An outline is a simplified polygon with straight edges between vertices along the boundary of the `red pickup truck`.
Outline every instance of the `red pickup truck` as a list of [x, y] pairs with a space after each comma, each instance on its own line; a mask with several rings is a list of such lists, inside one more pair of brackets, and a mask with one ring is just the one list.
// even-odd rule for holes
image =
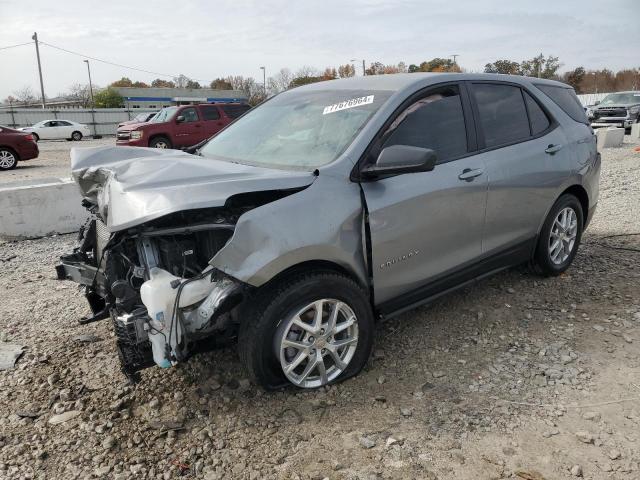
[[149, 122], [123, 126], [117, 129], [116, 144], [124, 146], [134, 146], [158, 148], [178, 148], [189, 147], [209, 138], [251, 108], [249, 105], [240, 103], [225, 103], [223, 104], [207, 104], [175, 106], [164, 108], [153, 118]]

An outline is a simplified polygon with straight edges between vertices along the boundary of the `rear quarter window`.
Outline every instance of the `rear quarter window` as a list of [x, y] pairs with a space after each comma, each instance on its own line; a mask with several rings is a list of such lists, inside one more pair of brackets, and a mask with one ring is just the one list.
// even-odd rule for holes
[[251, 108], [249, 105], [223, 105], [222, 108], [226, 115], [230, 118], [234, 119], [239, 117]]
[[545, 94], [568, 115], [575, 121], [580, 123], [589, 124], [586, 114], [582, 105], [575, 94], [573, 89], [564, 87], [538, 84], [535, 86]]

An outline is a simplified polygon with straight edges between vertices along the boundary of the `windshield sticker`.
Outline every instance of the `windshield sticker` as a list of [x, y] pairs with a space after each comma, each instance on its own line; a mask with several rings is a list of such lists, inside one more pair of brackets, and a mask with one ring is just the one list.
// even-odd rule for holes
[[323, 115], [339, 111], [364, 105], [373, 103], [374, 99], [374, 95], [368, 95], [370, 96], [365, 96], [348, 100], [335, 104], [325, 107], [323, 111]]

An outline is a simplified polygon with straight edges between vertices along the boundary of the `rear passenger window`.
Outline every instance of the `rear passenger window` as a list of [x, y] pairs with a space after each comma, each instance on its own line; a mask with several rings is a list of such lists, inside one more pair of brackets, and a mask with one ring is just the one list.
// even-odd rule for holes
[[573, 89], [556, 86], [536, 84], [536, 87], [542, 91], [568, 115], [574, 120], [581, 123], [589, 124], [584, 108], [578, 99]]
[[431, 149], [436, 152], [439, 164], [463, 155], [467, 153], [467, 139], [461, 99], [457, 87], [446, 87], [441, 89], [434, 91], [411, 105], [396, 118], [385, 133], [386, 138], [382, 148], [394, 145], [407, 145]]
[[237, 118], [243, 114], [250, 109], [250, 105], [223, 105], [222, 108], [225, 113], [228, 117], [233, 119]]
[[525, 91], [524, 94], [531, 124], [531, 134], [535, 136], [544, 131], [550, 126], [550, 122], [546, 114], [532, 96]]
[[220, 116], [219, 112], [216, 106], [203, 106], [199, 107], [201, 108], [203, 114], [204, 120], [217, 120], [221, 117]]
[[530, 136], [529, 123], [522, 94], [520, 88], [508, 85], [490, 84], [474, 84], [473, 89], [478, 108], [480, 120], [484, 135], [485, 144], [488, 148], [511, 143], [526, 139]]

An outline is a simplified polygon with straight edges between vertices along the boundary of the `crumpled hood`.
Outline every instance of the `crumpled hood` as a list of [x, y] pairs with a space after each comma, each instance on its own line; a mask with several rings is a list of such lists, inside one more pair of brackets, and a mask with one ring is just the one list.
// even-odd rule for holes
[[179, 151], [134, 147], [117, 147], [74, 148], [71, 152], [71, 164], [72, 176], [79, 186], [82, 196], [95, 205], [110, 231], [119, 231], [179, 211], [223, 206], [228, 198], [236, 194], [259, 191], [302, 188], [313, 183], [315, 176], [310, 172], [262, 168], [209, 159]]

